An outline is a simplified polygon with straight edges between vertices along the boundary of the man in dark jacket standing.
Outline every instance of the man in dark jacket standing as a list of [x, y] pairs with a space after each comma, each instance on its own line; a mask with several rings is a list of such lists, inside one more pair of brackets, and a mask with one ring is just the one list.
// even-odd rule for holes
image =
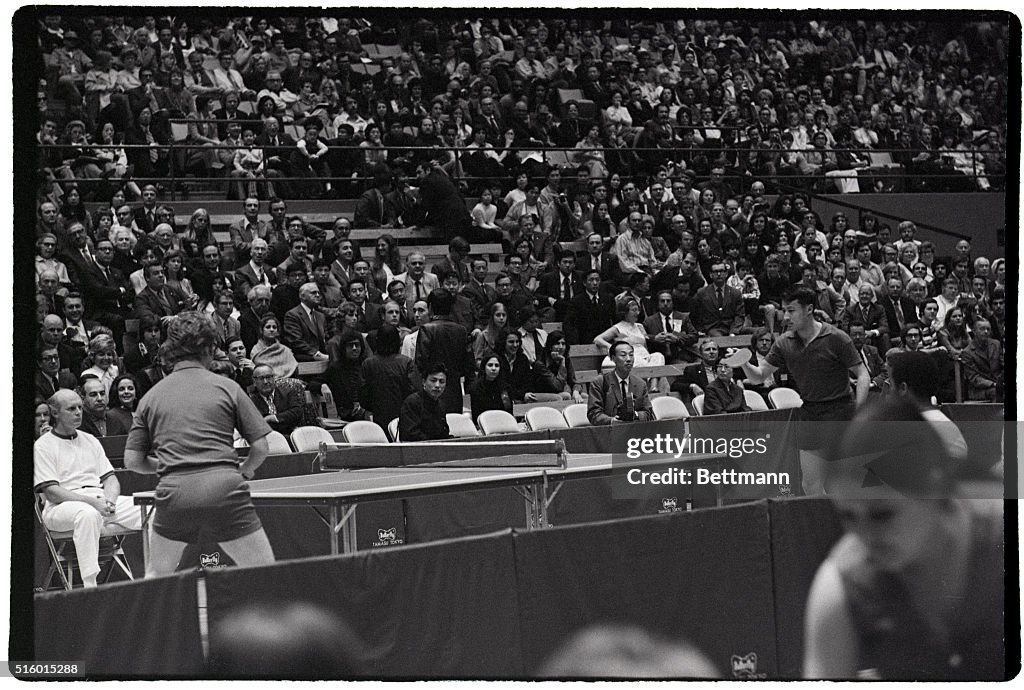
[[463, 406], [463, 392], [459, 380], [459, 376], [465, 376], [467, 385], [471, 382], [474, 374], [474, 367], [468, 332], [464, 326], [454, 321], [451, 315], [454, 298], [447, 290], [435, 290], [428, 297], [427, 301], [430, 308], [431, 320], [421, 326], [417, 341], [415, 362], [424, 376], [433, 364], [440, 362], [446, 365], [447, 381], [442, 399], [442, 405], [445, 411], [461, 413]]
[[423, 224], [439, 228], [444, 234], [446, 241], [450, 241], [455, 235], [470, 239], [474, 234], [472, 220], [464, 198], [454, 183], [445, 171], [433, 162], [422, 164], [419, 170], [419, 202], [423, 217]]

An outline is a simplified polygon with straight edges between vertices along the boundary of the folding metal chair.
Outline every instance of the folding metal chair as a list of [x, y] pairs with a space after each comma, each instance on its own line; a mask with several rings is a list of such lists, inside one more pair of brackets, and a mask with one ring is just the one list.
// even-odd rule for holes
[[[61, 584], [65, 590], [72, 590], [75, 571], [79, 569], [77, 554], [75, 550], [72, 531], [63, 532], [48, 529], [43, 522], [42, 513], [43, 496], [37, 493], [37, 499], [34, 503], [35, 514], [45, 540], [50, 557], [50, 561], [47, 573], [43, 581], [43, 586], [49, 590], [55, 574], [59, 575]], [[131, 581], [135, 579], [123, 550], [123, 539], [135, 531], [115, 527], [100, 537], [98, 559], [100, 570], [98, 581], [105, 581], [115, 563]]]

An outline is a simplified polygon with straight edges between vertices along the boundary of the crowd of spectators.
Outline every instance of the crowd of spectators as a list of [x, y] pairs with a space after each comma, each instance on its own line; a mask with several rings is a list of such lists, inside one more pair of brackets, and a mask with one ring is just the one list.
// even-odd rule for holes
[[[1006, 308], [1005, 260], [974, 256], [966, 239], [947, 257], [919, 238], [911, 220], [891, 226], [866, 213], [820, 218], [809, 194], [826, 190], [999, 189], [1004, 184], [1008, 27], [994, 22], [876, 21], [612, 21], [503, 19], [388, 23], [335, 17], [221, 18], [205, 13], [170, 17], [43, 17], [38, 31], [41, 60], [37, 245], [38, 400], [94, 377], [101, 385], [82, 386], [86, 415], [101, 436], [124, 423], [139, 398], [165, 374], [158, 351], [167, 323], [185, 309], [206, 311], [220, 332], [216, 370], [241, 382], [282, 429], [303, 416], [283, 413], [300, 395], [277, 395], [267, 382], [287, 380], [301, 361], [324, 361], [340, 417], [388, 423], [428, 370], [443, 361], [449, 387], [439, 404], [461, 413], [460, 377], [473, 395], [473, 415], [521, 401], [582, 399], [567, 347], [628, 341], [640, 366], [683, 362], [699, 368], [670, 385], [685, 398], [715, 381], [719, 349], [706, 336], [750, 334], [755, 358], [785, 326], [779, 314], [781, 294], [798, 282], [818, 295], [817, 318], [851, 332], [878, 387], [884, 386], [887, 353], [920, 349], [963, 364], [968, 400], [1001, 400]], [[229, 246], [218, 246], [204, 208], [178, 220], [166, 199], [171, 169], [199, 177], [220, 177], [240, 205]], [[354, 221], [340, 216], [328, 231], [287, 212], [287, 199], [326, 196], [358, 198]], [[431, 266], [421, 252], [404, 253], [388, 230], [416, 224], [435, 227], [448, 243], [449, 255]], [[371, 74], [365, 43], [402, 45]], [[376, 243], [361, 247], [349, 237], [353, 228], [380, 228]], [[875, 166], [873, 152], [886, 153], [909, 177]], [[472, 252], [472, 243], [499, 243], [500, 261]], [[186, 145], [164, 149], [181, 126]], [[760, 386], [787, 385], [784, 372]], [[558, 332], [545, 332], [544, 321], [562, 322]], [[462, 194], [480, 195], [471, 209]]]
[[[444, 167], [456, 178], [505, 178], [522, 169], [539, 179], [548, 164], [586, 168], [589, 178], [652, 176], [662, 167], [704, 179], [720, 164], [734, 189], [761, 178], [774, 193], [777, 180], [817, 190], [987, 189], [1004, 187], [1009, 25], [982, 17], [966, 23], [953, 19], [859, 20], [676, 20], [485, 19], [401, 22], [327, 17], [219, 17], [206, 13], [162, 16], [41, 17], [38, 37], [43, 75], [38, 93], [41, 114], [53, 98], [63, 103], [63, 115], [41, 116], [39, 142], [58, 146], [44, 150], [51, 179], [79, 178], [90, 196], [108, 197], [116, 187], [137, 198], [140, 186], [133, 179], [192, 176], [233, 178], [229, 193], [257, 190], [269, 197], [357, 195], [361, 188], [344, 183], [345, 177], [372, 177], [371, 167], [383, 161], [410, 174], [427, 146], [469, 149], [445, 156]], [[379, 43], [396, 47], [384, 55], [366, 51]]]

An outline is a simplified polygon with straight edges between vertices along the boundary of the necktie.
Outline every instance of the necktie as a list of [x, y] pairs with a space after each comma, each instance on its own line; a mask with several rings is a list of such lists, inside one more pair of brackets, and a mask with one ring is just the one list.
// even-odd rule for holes
[[624, 403], [627, 398], [627, 391], [625, 379], [620, 381], [621, 398]]
[[717, 296], [718, 306], [720, 310], [723, 306], [724, 301], [723, 296], [723, 292], [721, 288], [718, 288], [716, 292], [717, 292]]
[[667, 333], [671, 333], [672, 331], [672, 327], [671, 322], [669, 316], [666, 315], [664, 318], [665, 318], [665, 332]]
[[539, 340], [539, 337], [536, 330], [531, 333], [534, 346], [534, 351], [535, 359], [540, 359], [542, 354], [542, 347]]
[[319, 321], [317, 317], [317, 312], [311, 310], [310, 314], [310, 318], [318, 338], [318, 341], [322, 342], [324, 339], [322, 330]]
[[569, 278], [567, 276], [563, 278], [563, 299], [567, 300], [571, 299], [571, 286]]
[[273, 395], [264, 398], [266, 402], [268, 409], [268, 414], [272, 415], [276, 415], [276, 407], [273, 400]]
[[170, 301], [167, 297], [165, 290], [161, 290], [157, 292], [158, 300], [167, 316], [172, 314], [172, 309]]
[[415, 295], [416, 301], [422, 300], [421, 287], [421, 282], [418, 278], [415, 281]]
[[595, 306], [599, 306], [599, 298], [597, 295], [593, 295], [595, 296], [592, 296], [592, 302]]
[[152, 211], [147, 211], [146, 215], [147, 219], [147, 222], [152, 229], [153, 224], [154, 216], [154, 215]]
[[896, 316], [900, 330], [902, 330], [905, 324], [904, 314], [897, 300], [893, 300], [893, 306]]
[[52, 380], [53, 392], [56, 393], [59, 389], [59, 378], [55, 375]]
[[592, 269], [595, 270], [600, 271], [601, 268], [600, 263], [600, 257], [595, 256], [592, 260]]

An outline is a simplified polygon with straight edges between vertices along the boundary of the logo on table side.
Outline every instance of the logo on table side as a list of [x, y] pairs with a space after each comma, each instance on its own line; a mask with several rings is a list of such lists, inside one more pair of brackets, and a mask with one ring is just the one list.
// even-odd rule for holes
[[387, 529], [379, 528], [377, 531], [377, 541], [373, 542], [372, 546], [376, 547], [396, 545], [404, 544], [404, 540], [397, 535], [397, 531], [395, 527], [392, 527]]
[[661, 502], [661, 509], [657, 512], [661, 514], [677, 512], [681, 510], [678, 506], [678, 499], [675, 497], [670, 497], [668, 498], [663, 498]]
[[733, 654], [731, 657], [731, 663], [732, 677], [744, 679], [765, 678], [767, 674], [757, 672], [757, 668], [758, 656], [754, 651], [744, 656]]
[[222, 565], [220, 562], [220, 551], [209, 554], [200, 554], [200, 568], [207, 568], [226, 567], [226, 564]]

